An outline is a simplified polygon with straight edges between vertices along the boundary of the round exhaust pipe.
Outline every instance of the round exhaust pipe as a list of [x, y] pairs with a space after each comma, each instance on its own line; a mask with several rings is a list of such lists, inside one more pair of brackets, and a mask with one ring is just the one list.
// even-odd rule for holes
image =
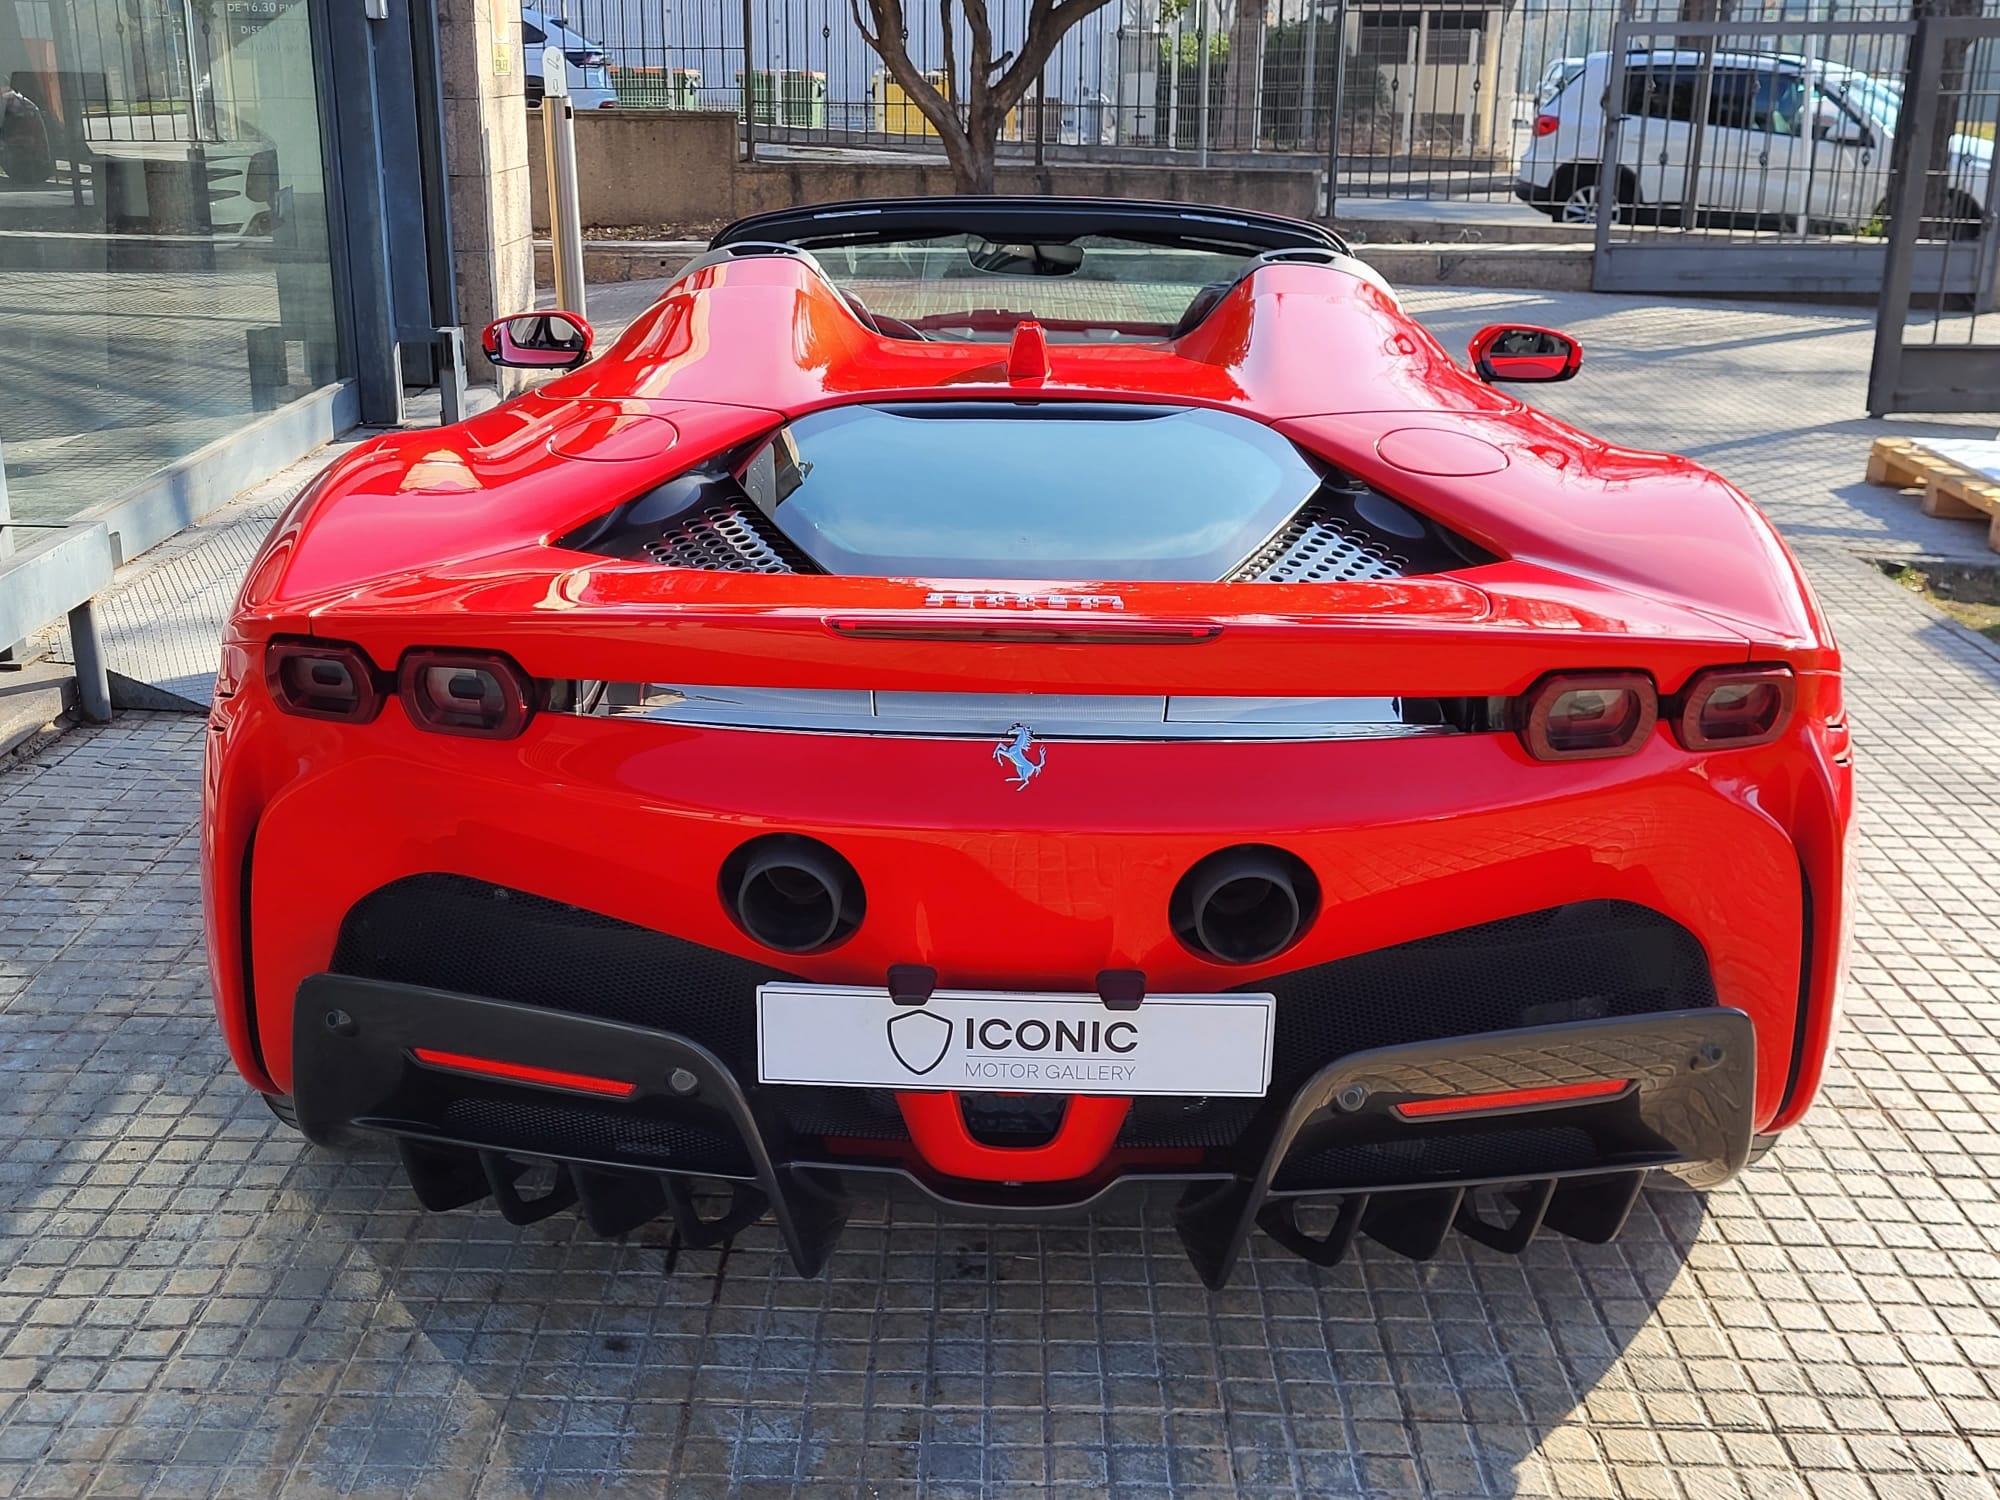
[[1178, 883], [1170, 901], [1170, 923], [1181, 942], [1199, 955], [1221, 963], [1240, 965], [1265, 961], [1292, 946], [1316, 913], [1319, 899], [1318, 883], [1303, 861], [1281, 849], [1259, 845], [1240, 845], [1215, 852], [1196, 863]]
[[865, 910], [862, 883], [851, 865], [830, 846], [799, 834], [759, 836], [738, 848], [723, 864], [719, 889], [724, 906], [742, 930], [763, 946], [785, 953], [813, 953], [842, 943], [858, 928]]

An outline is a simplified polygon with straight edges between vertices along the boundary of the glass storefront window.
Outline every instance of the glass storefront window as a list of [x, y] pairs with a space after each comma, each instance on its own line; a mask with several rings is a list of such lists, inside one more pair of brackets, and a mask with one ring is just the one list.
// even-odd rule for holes
[[242, 428], [245, 422], [338, 376], [322, 139], [306, 0], [0, 0], [0, 315], [8, 356], [0, 365], [0, 460], [15, 521], [62, 521], [117, 496], [162, 467]]

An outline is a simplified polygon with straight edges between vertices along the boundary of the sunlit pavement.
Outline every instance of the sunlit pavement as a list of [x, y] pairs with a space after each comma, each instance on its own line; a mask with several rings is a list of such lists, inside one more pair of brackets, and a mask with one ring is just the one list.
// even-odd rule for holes
[[1650, 1189], [1621, 1241], [1597, 1248], [1545, 1235], [1517, 1259], [1453, 1238], [1436, 1261], [1416, 1265], [1368, 1243], [1344, 1266], [1317, 1271], [1259, 1239], [1229, 1292], [1202, 1292], [1164, 1217], [1134, 1211], [1043, 1229], [944, 1222], [920, 1207], [863, 1207], [822, 1279], [796, 1279], [767, 1227], [667, 1268], [666, 1223], [602, 1243], [568, 1216], [516, 1231], [489, 1210], [422, 1215], [384, 1151], [319, 1152], [274, 1123], [226, 1064], [205, 991], [196, 881], [199, 720], [128, 713], [107, 730], [73, 731], [0, 782], [0, 1495], [1006, 1495], [1052, 1490], [1171, 1495], [1986, 1496], [2000, 1474], [2000, 654], [1883, 578], [1862, 554], [1985, 551], [1973, 524], [1933, 522], [1859, 480], [1873, 424], [1859, 418], [1870, 332], [1867, 313], [1436, 290], [1409, 298], [1452, 346], [1499, 317], [1566, 325], [1587, 345], [1584, 373], [1545, 404], [1614, 440], [1693, 453], [1759, 497], [1803, 555], [1843, 635], [1862, 782], [1859, 940], [1839, 1061], [1817, 1113], [1757, 1169], [1712, 1197]]

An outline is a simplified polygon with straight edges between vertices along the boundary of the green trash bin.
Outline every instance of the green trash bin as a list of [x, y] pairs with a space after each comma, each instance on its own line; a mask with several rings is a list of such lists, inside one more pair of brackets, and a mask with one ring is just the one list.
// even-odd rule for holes
[[[759, 70], [752, 71], [747, 97], [754, 112], [754, 120], [758, 125], [808, 128], [825, 128], [826, 81], [823, 73], [800, 70]], [[737, 73], [739, 91], [743, 88], [743, 73]]]
[[824, 73], [801, 70], [783, 70], [779, 75], [780, 122], [786, 126], [820, 129], [825, 127], [827, 86]]
[[616, 66], [609, 71], [613, 90], [621, 109], [657, 109], [665, 107], [662, 70], [651, 67], [628, 68]]
[[772, 70], [756, 69], [750, 73], [747, 89], [745, 83], [745, 74], [739, 70], [736, 75], [739, 97], [739, 116], [747, 107], [755, 124], [769, 126], [777, 123], [777, 76]]

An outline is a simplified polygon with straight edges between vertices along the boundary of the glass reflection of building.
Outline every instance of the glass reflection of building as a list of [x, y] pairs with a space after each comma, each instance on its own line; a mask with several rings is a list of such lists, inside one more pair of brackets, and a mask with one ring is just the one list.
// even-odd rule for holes
[[342, 374], [334, 317], [325, 165], [308, 0], [5, 0], [0, 5], [0, 188], [0, 460], [14, 520], [58, 523], [111, 500], [153, 474]]

